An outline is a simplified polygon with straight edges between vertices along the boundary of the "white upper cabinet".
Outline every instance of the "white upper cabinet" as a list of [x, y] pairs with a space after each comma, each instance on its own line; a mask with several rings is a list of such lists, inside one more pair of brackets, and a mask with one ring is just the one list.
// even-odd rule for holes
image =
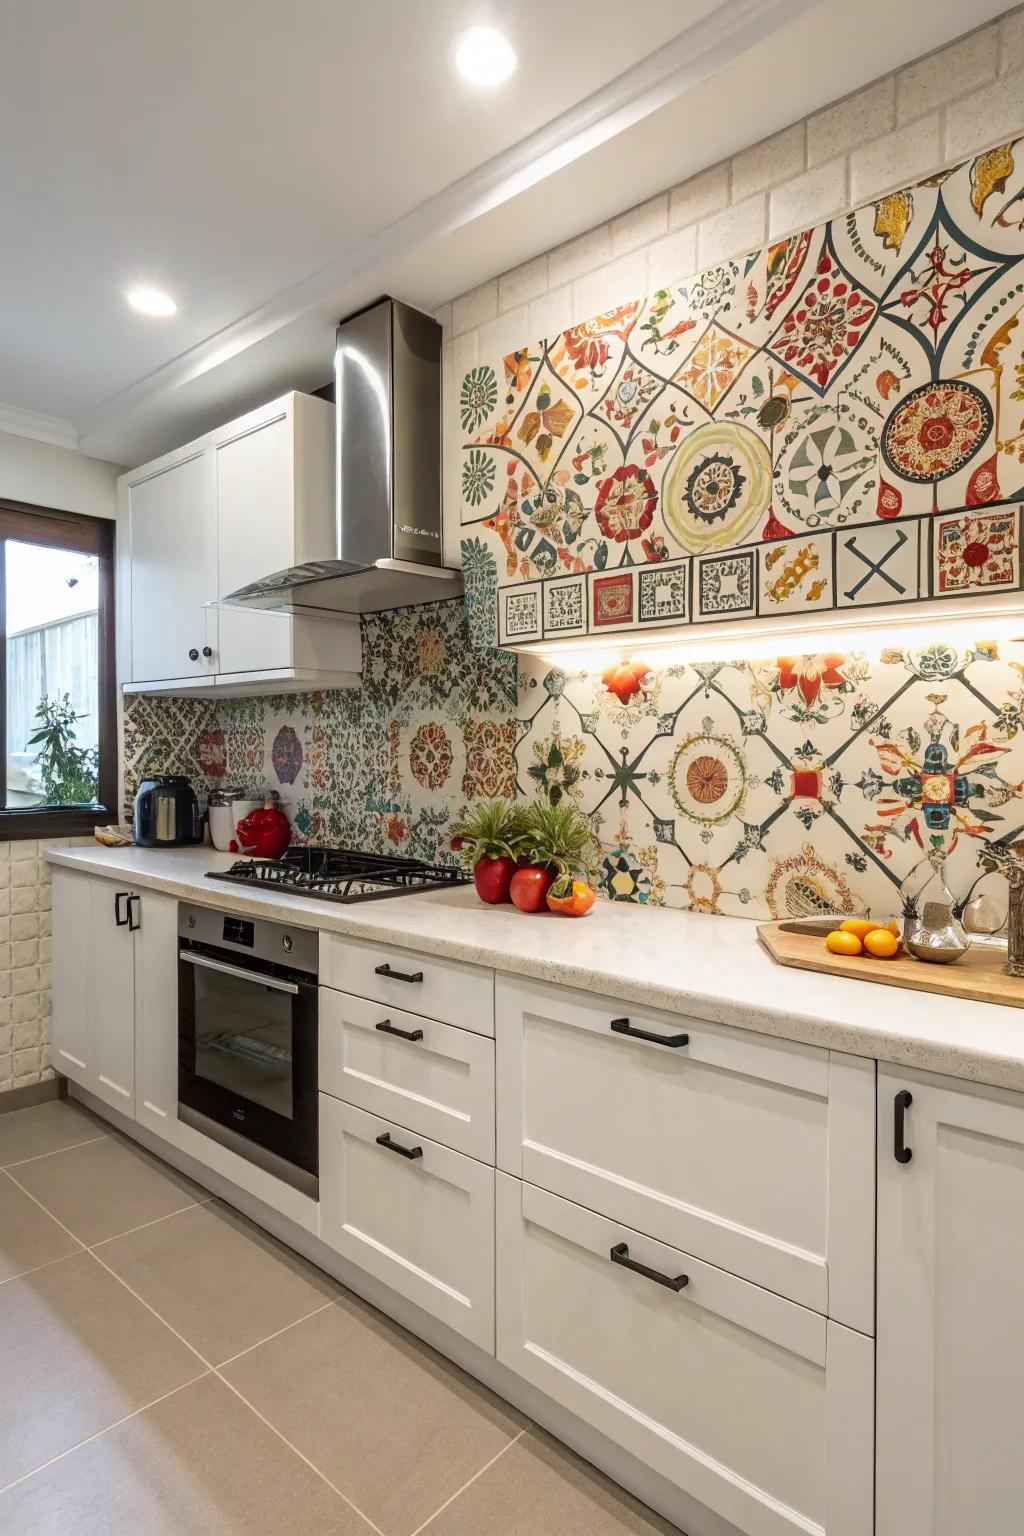
[[269, 684], [340, 686], [356, 682], [360, 663], [357, 619], [342, 617], [327, 621], [214, 605], [241, 587], [314, 557], [331, 543], [334, 495], [333, 406], [319, 398], [291, 392], [174, 453], [123, 476], [119, 483], [119, 674], [132, 690], [169, 691], [170, 685], [231, 691]]
[[1020, 1394], [1024, 1360], [1024, 1096], [887, 1068], [878, 1075], [877, 1536], [1019, 1536], [1024, 1502], [1024, 1464], [1021, 1457]]
[[199, 442], [122, 477], [119, 483], [118, 560], [118, 607], [127, 649], [125, 680], [211, 679], [216, 671], [218, 612], [203, 606], [217, 596], [216, 526], [210, 459], [204, 444]]

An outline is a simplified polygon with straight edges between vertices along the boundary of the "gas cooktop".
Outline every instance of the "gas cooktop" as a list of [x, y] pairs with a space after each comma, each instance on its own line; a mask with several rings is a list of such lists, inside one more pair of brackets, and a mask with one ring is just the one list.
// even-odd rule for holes
[[253, 858], [239, 859], [226, 871], [208, 871], [206, 878], [248, 885], [272, 886], [283, 893], [348, 903], [459, 886], [468, 882], [469, 876], [459, 869], [396, 856], [378, 855], [352, 850], [299, 846], [287, 850], [282, 858], [274, 860]]

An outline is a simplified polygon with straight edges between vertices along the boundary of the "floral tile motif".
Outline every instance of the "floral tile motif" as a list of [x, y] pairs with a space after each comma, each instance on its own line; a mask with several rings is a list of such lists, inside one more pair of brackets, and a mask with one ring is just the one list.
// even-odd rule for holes
[[[1019, 322], [1024, 293], [1024, 141], [1015, 141], [812, 229], [622, 303], [558, 336], [524, 342], [505, 358], [483, 358], [462, 382], [458, 406], [445, 416], [446, 452], [460, 465], [467, 586], [474, 635], [512, 647], [533, 642], [548, 586], [573, 574], [602, 582], [713, 553], [737, 557], [792, 536], [820, 557], [801, 587], [782, 582], [783, 597], [759, 577], [751, 614], [802, 608], [876, 608], [954, 594], [967, 598], [1019, 584], [1017, 506], [1024, 494], [1024, 377]], [[699, 579], [685, 610], [677, 588], [675, 625], [699, 624], [717, 616], [702, 605]], [[636, 580], [631, 628], [650, 622], [652, 583]], [[941, 546], [920, 529], [923, 519], [947, 523]], [[585, 632], [601, 634], [606, 620], [590, 603]], [[533, 593], [529, 605], [506, 595]]]

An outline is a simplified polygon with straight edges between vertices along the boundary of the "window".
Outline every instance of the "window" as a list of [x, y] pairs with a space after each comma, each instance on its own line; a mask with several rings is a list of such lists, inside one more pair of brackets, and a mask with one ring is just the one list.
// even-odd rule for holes
[[0, 756], [0, 839], [78, 834], [111, 817], [116, 795], [116, 734], [114, 692], [112, 570], [113, 523], [0, 500], [0, 622], [4, 642], [0, 652], [0, 725], [6, 750]]

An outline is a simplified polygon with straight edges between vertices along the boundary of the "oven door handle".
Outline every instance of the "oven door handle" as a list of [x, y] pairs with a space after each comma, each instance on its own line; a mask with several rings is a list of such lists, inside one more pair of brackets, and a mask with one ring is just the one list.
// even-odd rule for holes
[[191, 965], [216, 971], [261, 986], [298, 996], [300, 990], [297, 984], [272, 977], [241, 967], [231, 965], [188, 950], [179, 949], [179, 959]]

